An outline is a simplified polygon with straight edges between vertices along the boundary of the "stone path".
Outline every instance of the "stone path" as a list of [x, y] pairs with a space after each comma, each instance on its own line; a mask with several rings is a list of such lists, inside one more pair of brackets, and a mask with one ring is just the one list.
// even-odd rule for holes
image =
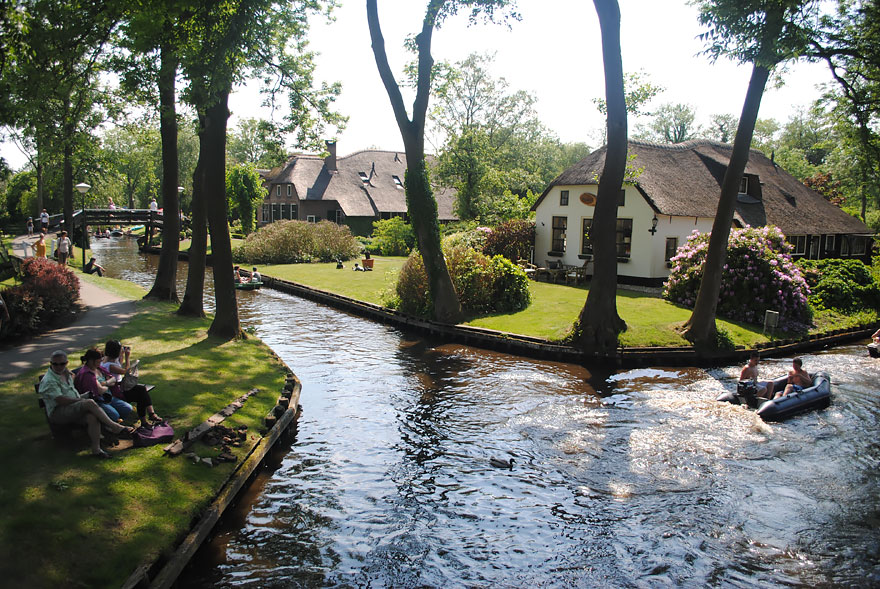
[[[0, 373], [0, 382], [14, 378], [38, 366], [47, 366], [51, 353], [56, 350], [63, 350], [73, 355], [90, 346], [102, 344], [107, 335], [126, 322], [134, 315], [136, 308], [135, 301], [124, 299], [84, 281], [80, 281], [80, 299], [86, 309], [71, 325], [50, 331], [22, 343], [0, 346], [0, 366], [5, 367]], [[24, 236], [19, 236], [13, 242], [18, 243], [22, 240], [33, 241]], [[78, 358], [70, 357], [73, 363], [78, 365]], [[20, 251], [17, 246], [16, 253]]]

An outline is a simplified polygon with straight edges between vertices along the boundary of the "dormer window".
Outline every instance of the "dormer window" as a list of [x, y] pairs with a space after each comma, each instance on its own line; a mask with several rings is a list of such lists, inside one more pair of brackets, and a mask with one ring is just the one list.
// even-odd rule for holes
[[402, 189], [403, 185], [401, 180], [397, 175], [393, 175], [392, 177], [394, 182], [397, 187]]
[[741, 180], [741, 184], [740, 186], [739, 193], [744, 194], [748, 194], [748, 178], [749, 177], [743, 176]]
[[358, 174], [363, 183], [368, 183], [369, 179], [368, 175], [364, 172], [358, 172]]

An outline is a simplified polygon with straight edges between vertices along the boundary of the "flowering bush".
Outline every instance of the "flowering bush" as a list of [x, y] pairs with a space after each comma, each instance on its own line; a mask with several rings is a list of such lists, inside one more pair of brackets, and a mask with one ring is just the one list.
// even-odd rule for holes
[[[451, 278], [465, 314], [472, 316], [498, 312], [509, 312], [526, 308], [531, 301], [528, 280], [522, 269], [501, 256], [488, 257], [470, 248], [462, 246], [444, 247], [444, 254]], [[426, 317], [430, 315], [432, 306], [428, 293], [428, 283], [423, 261], [419, 252], [413, 251], [401, 270], [396, 288], [399, 309], [410, 314]]]
[[483, 247], [492, 231], [490, 227], [478, 226], [472, 229], [449, 234], [443, 237], [442, 244], [444, 250], [459, 247], [465, 247], [478, 251], [482, 251]]
[[798, 260], [798, 266], [802, 269], [804, 276], [811, 291], [810, 302], [816, 308], [834, 309], [847, 312], [862, 310], [880, 310], [880, 287], [870, 272], [870, 268], [858, 259], [824, 259], [822, 260]]
[[484, 254], [491, 256], [500, 255], [514, 262], [520, 259], [529, 259], [535, 236], [535, 223], [524, 219], [513, 219], [497, 225], [488, 236], [482, 250]]
[[283, 220], [271, 223], [250, 234], [242, 245], [233, 250], [233, 259], [237, 262], [255, 264], [286, 263], [296, 263], [318, 261], [348, 260], [359, 254], [360, 247], [357, 241], [352, 235], [348, 226], [326, 221], [315, 223], [293, 220]]
[[[723, 272], [717, 314], [730, 319], [761, 324], [767, 309], [780, 312], [780, 324], [810, 324], [811, 312], [808, 302], [809, 288], [798, 267], [792, 261], [790, 255], [792, 247], [778, 228], [774, 227], [732, 229], [728, 243], [727, 261]], [[672, 268], [664, 289], [664, 297], [673, 302], [693, 308], [703, 274], [703, 267], [707, 254], [710, 234], [694, 231], [671, 260]]]
[[44, 329], [58, 324], [71, 315], [79, 295], [79, 279], [66, 267], [45, 258], [31, 258], [24, 261], [21, 266], [22, 283], [4, 291], [3, 296], [10, 314], [10, 322], [3, 326], [5, 338], [36, 333]]

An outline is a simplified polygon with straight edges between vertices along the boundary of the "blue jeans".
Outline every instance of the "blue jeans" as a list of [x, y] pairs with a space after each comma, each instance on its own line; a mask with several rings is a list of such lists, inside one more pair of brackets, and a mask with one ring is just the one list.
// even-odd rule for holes
[[128, 403], [114, 396], [109, 403], [98, 402], [98, 404], [112, 421], [117, 421], [121, 418], [124, 418], [133, 411], [132, 406]]

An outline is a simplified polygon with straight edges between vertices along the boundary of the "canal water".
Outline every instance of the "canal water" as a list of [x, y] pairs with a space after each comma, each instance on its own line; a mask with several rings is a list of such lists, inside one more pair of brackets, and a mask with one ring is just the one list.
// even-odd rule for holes
[[[880, 444], [878, 440], [880, 361], [868, 359], [863, 346], [856, 345], [803, 356], [806, 369], [830, 372], [834, 395], [830, 409], [798, 416], [782, 424], [765, 424], [749, 410], [713, 401], [722, 392], [733, 388], [740, 368], [648, 368], [616, 372], [537, 360], [429, 341], [304, 300], [268, 290], [239, 293], [242, 324], [255, 330], [303, 381], [302, 412], [295, 437], [277, 453], [178, 582], [181, 587], [549, 587], [760, 586], [859, 587], [880, 585]], [[149, 286], [157, 259], [138, 254], [128, 240], [95, 243], [98, 260], [113, 274]], [[761, 363], [762, 378], [785, 373], [789, 362], [769, 359]], [[493, 468], [491, 458], [513, 459], [513, 469]]]

